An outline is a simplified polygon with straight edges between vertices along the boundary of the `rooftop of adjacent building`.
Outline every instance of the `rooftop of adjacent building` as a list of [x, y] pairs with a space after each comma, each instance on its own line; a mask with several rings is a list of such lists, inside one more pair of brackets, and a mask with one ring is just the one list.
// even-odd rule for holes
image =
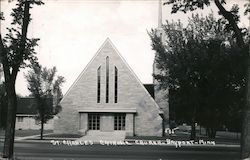
[[154, 84], [143, 84], [146, 89], [149, 93], [153, 99], [155, 99], [154, 92]]
[[[17, 114], [30, 115], [36, 115], [37, 113], [37, 102], [35, 98], [31, 97], [26, 97], [22, 98], [18, 98], [17, 101], [17, 112], [16, 112]], [[146, 89], [152, 97], [154, 100], [154, 85], [152, 84], [143, 84]], [[53, 102], [52, 97], [51, 99], [47, 99], [50, 100], [47, 102], [51, 105], [53, 105]]]
[[[18, 98], [17, 101], [17, 112], [15, 113], [19, 114], [34, 115], [38, 114], [37, 113], [37, 102], [35, 98], [31, 97], [28, 97], [24, 98]], [[47, 101], [49, 105], [53, 106], [53, 102], [52, 98], [48, 98], [48, 101]]]

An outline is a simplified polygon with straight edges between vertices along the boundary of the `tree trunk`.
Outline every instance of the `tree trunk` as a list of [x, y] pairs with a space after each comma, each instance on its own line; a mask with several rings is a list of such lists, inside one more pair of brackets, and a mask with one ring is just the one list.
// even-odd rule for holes
[[212, 137], [214, 139], [216, 136], [216, 132], [217, 132], [215, 128], [213, 128], [212, 131], [211, 139]]
[[3, 128], [4, 124], [3, 126], [3, 106], [4, 108], [3, 104], [4, 106], [2, 98], [0, 95], [0, 129]]
[[202, 135], [201, 126], [200, 124], [199, 130], [199, 134]]
[[196, 108], [197, 104], [194, 109], [193, 107], [192, 120], [191, 124], [192, 122], [191, 127], [191, 134], [190, 138], [191, 140], [195, 140], [196, 136], [196, 125], [195, 127], [196, 119], [196, 112], [197, 106]]
[[211, 127], [209, 128], [208, 129], [208, 136], [209, 138], [213, 138], [213, 140], [216, 136], [216, 129], [212, 127]]
[[3, 152], [3, 157], [6, 158], [12, 159], [13, 157], [14, 138], [15, 134], [15, 128], [16, 116], [17, 102], [15, 88], [15, 83], [13, 82], [6, 82], [6, 87], [7, 85], [6, 91], [7, 89], [8, 108], [7, 112], [8, 114], [7, 118], [5, 134], [5, 138]]
[[165, 137], [166, 136], [165, 131], [165, 127], [166, 129], [165, 124], [165, 119], [163, 119], [162, 124], [162, 137]]
[[5, 129], [6, 127], [7, 112], [7, 104], [8, 106], [7, 102], [7, 98], [6, 95], [4, 95], [0, 97], [0, 128], [1, 128]]
[[163, 114], [160, 115], [162, 119], [162, 137], [165, 137], [166, 136], [165, 132], [165, 128], [166, 120]]
[[43, 116], [45, 115], [42, 115], [41, 119], [41, 123], [40, 136], [41, 141], [43, 139], [43, 135], [44, 125], [44, 120]]
[[30, 18], [29, 10], [30, 6], [30, 1], [26, 0], [25, 0], [23, 18], [23, 24], [21, 25], [22, 29], [20, 44], [20, 45], [16, 46], [20, 49], [18, 49], [19, 54], [17, 56], [16, 55], [14, 60], [16, 64], [12, 65], [8, 59], [8, 54], [3, 42], [2, 38], [0, 33], [0, 58], [3, 65], [3, 66], [5, 81], [8, 105], [7, 112], [7, 118], [6, 125], [5, 138], [3, 152], [3, 156], [4, 158], [13, 159], [13, 153], [14, 141], [15, 131], [16, 115], [17, 103], [15, 87], [15, 82], [20, 66], [23, 62], [23, 58], [25, 50], [25, 46], [27, 35], [27, 31]]
[[[247, 78], [246, 93], [246, 103], [243, 112], [243, 121], [242, 126], [241, 143], [241, 158], [243, 159], [248, 158], [250, 157], [250, 49], [249, 51], [248, 55], [247, 70], [247, 75], [246, 80]], [[250, 46], [249, 44], [249, 50], [250, 48]]]
[[196, 130], [195, 121], [193, 117], [191, 128], [191, 137], [190, 138], [191, 140], [195, 140], [196, 136]]

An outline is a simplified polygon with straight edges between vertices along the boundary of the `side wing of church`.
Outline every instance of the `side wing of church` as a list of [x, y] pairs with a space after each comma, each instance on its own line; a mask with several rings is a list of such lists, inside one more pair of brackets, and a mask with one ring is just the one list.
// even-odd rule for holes
[[92, 129], [100, 132], [119, 132], [123, 131], [128, 136], [162, 136], [162, 123], [163, 121], [160, 115], [162, 112], [157, 104], [122, 57], [109, 39], [107, 39], [90, 62], [67, 92], [61, 102], [62, 110], [57, 116], [58, 118], [54, 123], [54, 133], [73, 133], [77, 134], [81, 133], [83, 135], [88, 134]]

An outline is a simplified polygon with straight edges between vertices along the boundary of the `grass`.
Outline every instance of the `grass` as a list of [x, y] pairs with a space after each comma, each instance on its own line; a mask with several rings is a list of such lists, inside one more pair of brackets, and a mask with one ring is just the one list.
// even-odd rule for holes
[[[237, 135], [237, 133], [233, 132], [218, 131], [215, 139], [208, 138], [205, 134], [199, 134], [199, 132], [196, 132], [196, 140], [213, 141], [217, 142], [215, 143], [218, 144], [240, 144], [240, 138], [239, 140], [240, 134]], [[168, 134], [164, 137], [146, 136], [127, 136], [126, 139], [144, 140], [162, 140], [169, 139], [179, 141], [189, 141], [190, 139], [190, 132], [188, 132], [176, 131], [175, 134], [171, 135], [168, 135]]]
[[216, 134], [216, 137], [226, 138], [231, 139], [240, 139], [241, 135], [241, 133], [231, 132], [222, 131], [218, 131]]
[[[36, 135], [40, 135], [40, 130], [16, 130], [15, 135], [17, 137], [23, 137]], [[52, 130], [44, 130], [43, 134], [51, 133], [54, 131]]]
[[[83, 136], [76, 134], [50, 134], [48, 135], [44, 135], [43, 139], [45, 140], [49, 140], [62, 139], [66, 140], [69, 139], [69, 140], [73, 139], [77, 139]], [[27, 140], [40, 140], [40, 136], [36, 137], [30, 138]]]
[[[83, 136], [76, 134], [53, 134], [53, 130], [44, 130], [44, 134], [52, 133], [48, 135], [44, 135], [44, 139], [50, 139], [63, 138], [67, 139], [68, 138], [79, 138]], [[40, 135], [40, 130], [16, 130], [15, 133], [15, 137], [24, 137], [29, 136]], [[0, 130], [0, 139], [4, 139], [5, 131], [1, 129]], [[38, 137], [30, 138], [33, 139], [40, 139], [40, 136], [36, 136]]]
[[[15, 133], [15, 137], [23, 137], [36, 135], [40, 135], [40, 130], [16, 130]], [[5, 131], [1, 129], [0, 132], [0, 138], [3, 138], [5, 134]], [[44, 130], [43, 134], [44, 133], [45, 134], [54, 132], [51, 130]]]
[[3, 139], [5, 134], [3, 129], [0, 129], [0, 139]]
[[[239, 144], [240, 140], [240, 134], [238, 133], [232, 132], [218, 131], [215, 139], [212, 139], [214, 140], [218, 143], [231, 144]], [[170, 139], [177, 140], [189, 140], [190, 138], [190, 133], [188, 132], [178, 132], [178, 131], [173, 135], [168, 135], [164, 137], [156, 137], [152, 136], [144, 137], [138, 136], [140, 137], [126, 137], [126, 139], [133, 139], [142, 140], [140, 139], [147, 140], [162, 140], [170, 138]], [[54, 134], [52, 130], [45, 130], [43, 134], [52, 133], [48, 135], [44, 135], [44, 139], [54, 139], [58, 138], [61, 139], [76, 138], [80, 138], [81, 136], [82, 135], [74, 134]], [[40, 130], [16, 130], [15, 134], [17, 138], [18, 137], [23, 137], [36, 135], [40, 135]], [[197, 132], [197, 139], [207, 140], [213, 140], [208, 138], [207, 137], [203, 132], [203, 134], [199, 134], [199, 132]], [[4, 137], [4, 130], [0, 129], [0, 139], [3, 139]], [[40, 136], [32, 138], [33, 139], [40, 139]]]
[[76, 134], [49, 134], [51, 135], [46, 135], [43, 137], [50, 138], [79, 138], [83, 136]]

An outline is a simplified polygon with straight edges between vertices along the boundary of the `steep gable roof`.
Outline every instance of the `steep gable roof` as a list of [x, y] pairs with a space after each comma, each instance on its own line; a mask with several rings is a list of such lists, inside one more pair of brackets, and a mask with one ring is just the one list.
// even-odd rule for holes
[[122, 62], [132, 75], [137, 82], [152, 101], [154, 104], [158, 109], [160, 112], [160, 108], [159, 107], [152, 97], [148, 92], [136, 75], [124, 59], [116, 48], [113, 44], [109, 38], [108, 37], [105, 41], [94, 56], [85, 68], [80, 74], [78, 77], [66, 93], [62, 100], [61, 101], [62, 104], [68, 96], [71, 91], [72, 93], [73, 88], [77, 85], [86, 71], [93, 62], [97, 57], [98, 55], [102, 53], [103, 50], [108, 47], [111, 47], [115, 54], [118, 55], [119, 59], [123, 61]]
[[80, 79], [89, 66], [97, 56], [100, 52], [103, 47], [104, 47], [107, 42], [108, 44], [108, 40], [110, 42], [109, 38], [107, 38], [100, 48], [98, 50], [91, 60], [90, 61], [83, 70], [77, 78], [70, 87], [65, 94], [62, 99], [60, 103], [62, 103], [72, 89]]
[[154, 91], [154, 84], [143, 84], [146, 89], [152, 97], [154, 99], [155, 98]]

